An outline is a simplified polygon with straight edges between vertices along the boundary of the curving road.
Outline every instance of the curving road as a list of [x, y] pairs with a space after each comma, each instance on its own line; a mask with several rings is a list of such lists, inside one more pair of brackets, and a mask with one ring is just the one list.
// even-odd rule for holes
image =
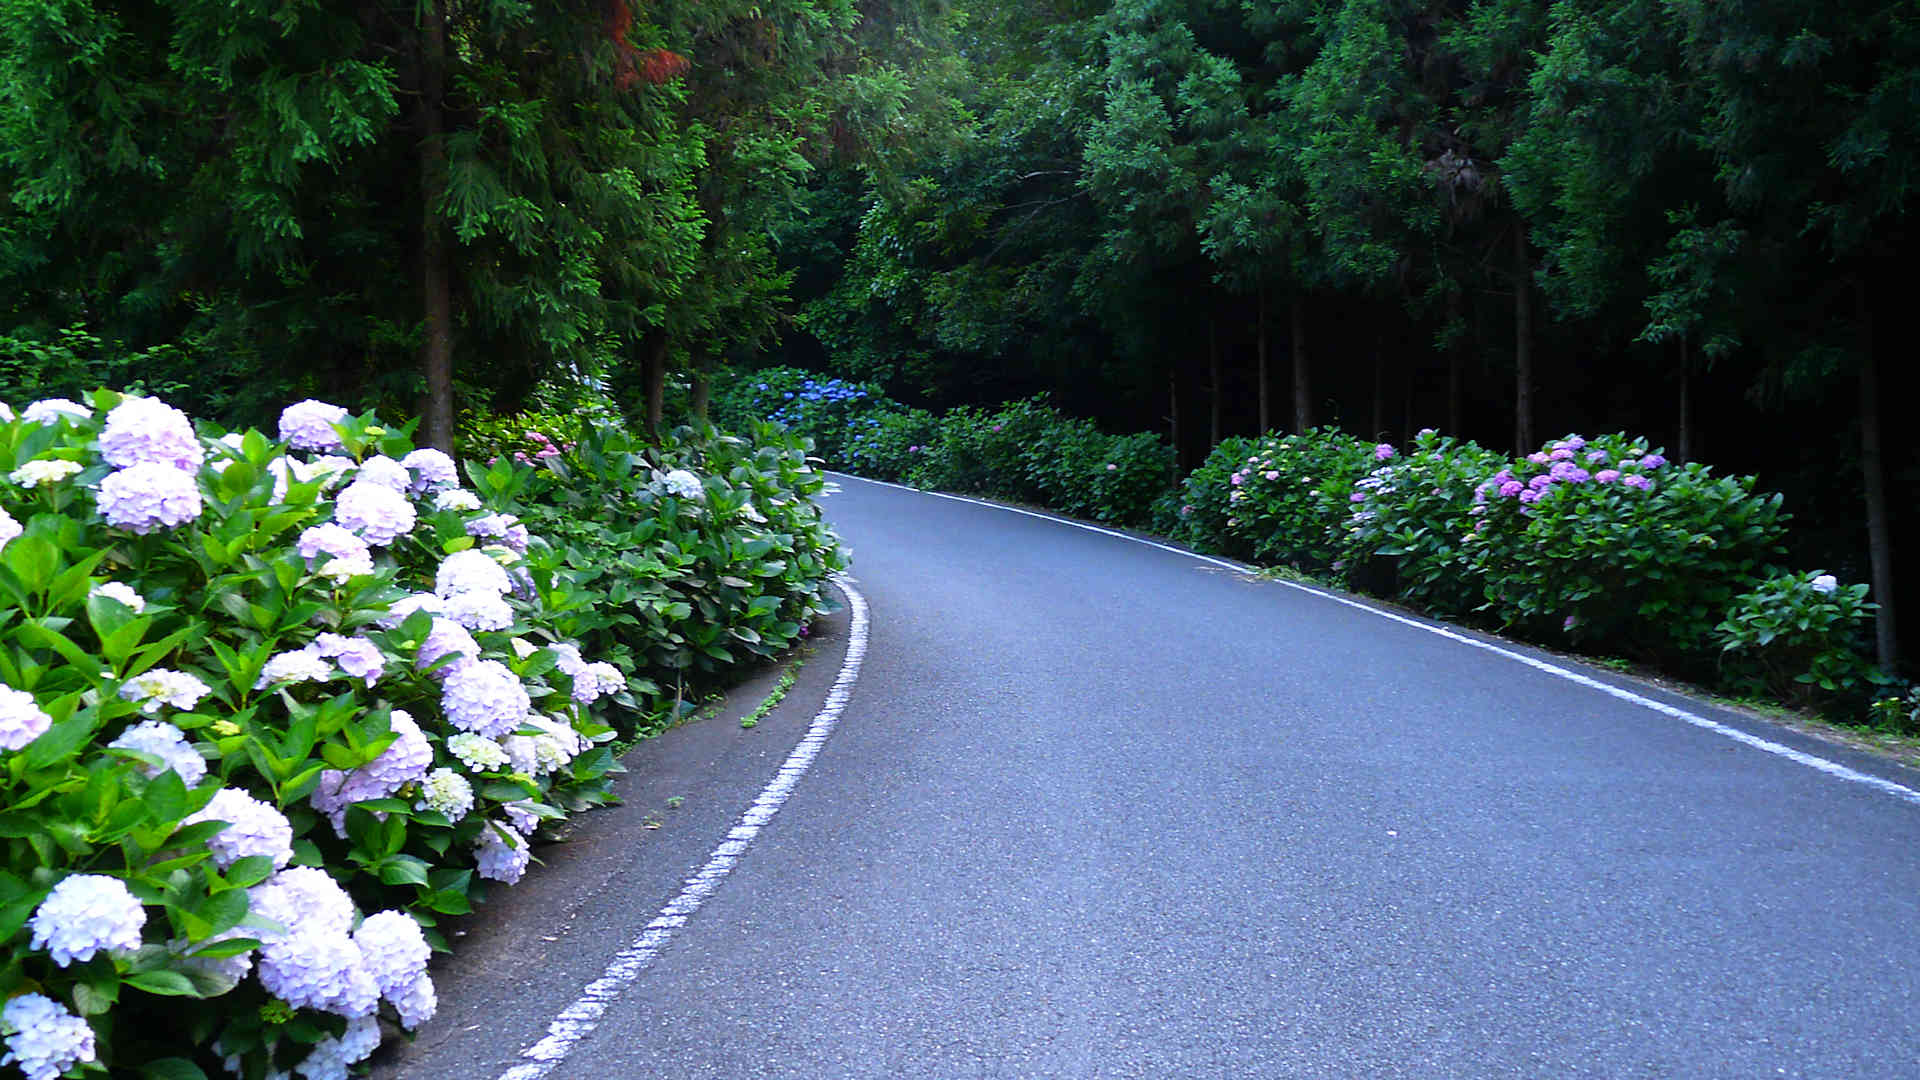
[[[873, 621], [860, 679], [821, 754], [731, 873], [543, 1075], [570, 1080], [738, 1078], [1896, 1077], [1920, 1075], [1920, 813], [1913, 774], [1602, 672], [1576, 673], [1646, 700], [1615, 696], [1534, 665], [1282, 583], [1260, 582], [1189, 556], [1017, 513], [843, 478], [827, 510], [849, 543]], [[433, 1035], [391, 1076], [498, 1076], [677, 889], [778, 765], [764, 752], [750, 783], [682, 830], [671, 880], [604, 880], [556, 954], [509, 947], [480, 968], [521, 1016], [493, 1010], [464, 1037]], [[783, 711], [819, 709], [839, 653], [817, 659]], [[441, 1024], [456, 1032], [474, 1012], [454, 983]]]

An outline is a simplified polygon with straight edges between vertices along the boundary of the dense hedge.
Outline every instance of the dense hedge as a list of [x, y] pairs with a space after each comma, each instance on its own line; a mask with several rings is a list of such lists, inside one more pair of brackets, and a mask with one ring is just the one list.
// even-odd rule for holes
[[1788, 521], [1778, 496], [1756, 492], [1752, 478], [1718, 476], [1707, 465], [1673, 465], [1645, 441], [1622, 434], [1555, 439], [1520, 460], [1428, 429], [1405, 448], [1361, 441], [1332, 428], [1226, 439], [1176, 486], [1169, 449], [1153, 435], [1112, 436], [1037, 399], [936, 415], [905, 408], [871, 387], [780, 369], [742, 377], [728, 406], [736, 416], [763, 415], [814, 441], [830, 464], [860, 475], [1049, 506], [1068, 514], [1167, 533], [1203, 551], [1321, 574], [1343, 584], [1535, 641], [1646, 662], [1735, 690], [1829, 708], [1856, 719], [1884, 680], [1865, 658], [1865, 631], [1873, 610], [1862, 585], [1842, 585], [1823, 572], [1795, 572], [1779, 565]]
[[615, 731], [657, 722], [727, 662], [771, 653], [803, 633], [841, 556], [811, 500], [821, 487], [796, 440], [765, 430], [763, 443], [705, 435], [642, 451], [614, 432], [584, 431], [574, 451], [471, 468], [465, 490], [454, 461], [367, 417], [313, 401], [287, 408], [276, 436], [202, 428], [158, 400], [100, 391], [86, 403], [44, 400], [0, 421], [0, 879], [5, 1059], [33, 1078], [80, 1073], [182, 1078], [207, 1075], [341, 1077], [394, 1026], [412, 1029], [436, 1007], [426, 966], [439, 921], [526, 872], [537, 831], [606, 799]]

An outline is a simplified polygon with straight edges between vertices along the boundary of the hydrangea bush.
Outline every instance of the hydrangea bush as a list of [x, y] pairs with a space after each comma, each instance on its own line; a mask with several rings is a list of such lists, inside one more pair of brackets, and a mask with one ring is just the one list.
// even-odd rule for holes
[[900, 405], [886, 398], [879, 386], [819, 375], [794, 368], [774, 368], [739, 374], [720, 385], [711, 407], [714, 423], [727, 430], [747, 432], [755, 422], [770, 421], [813, 443], [813, 452], [829, 465], [846, 466], [851, 455], [871, 455], [887, 418], [904, 411]]
[[1365, 443], [1327, 426], [1300, 434], [1225, 440], [1185, 482], [1182, 503], [1188, 538], [1204, 543], [1211, 541], [1233, 555], [1308, 569], [1329, 569], [1344, 552], [1342, 527], [1357, 496], [1354, 485], [1378, 462], [1392, 458], [1394, 448]]
[[1864, 699], [1877, 682], [1873, 668], [1865, 658], [1865, 639], [1875, 606], [1867, 601], [1867, 584], [1842, 585], [1833, 575], [1815, 571], [1806, 573], [1778, 572], [1736, 598], [1713, 634], [1720, 647], [1723, 676], [1742, 689], [1769, 694], [1779, 700], [1806, 705], [1838, 699]]
[[[1503, 455], [1428, 429], [1421, 431], [1406, 454], [1385, 456], [1365, 477], [1357, 481], [1348, 499], [1343, 555], [1335, 566], [1374, 591], [1393, 595], [1426, 609], [1458, 616], [1472, 611], [1484, 601], [1484, 585], [1465, 541], [1480, 513], [1479, 486], [1504, 460]], [[1385, 563], [1385, 574], [1370, 576], [1362, 574], [1370, 563]]]
[[[378, 1045], [383, 1024], [410, 1030], [433, 1014], [435, 995], [426, 966], [441, 917], [466, 913], [485, 879], [510, 884], [525, 872], [538, 830], [606, 797], [615, 720], [628, 725], [648, 686], [617, 666], [643, 650], [608, 649], [571, 558], [510, 517], [512, 486], [533, 471], [503, 461], [464, 491], [454, 461], [367, 417], [314, 401], [288, 407], [274, 435], [200, 428], [161, 401], [100, 391], [84, 402], [49, 400], [0, 416], [0, 692], [0, 932], [5, 1061], [33, 1078], [82, 1073], [338, 1077]], [[695, 503], [714, 522], [745, 515], [753, 480], [693, 476], [692, 486], [648, 473], [658, 499]], [[765, 555], [779, 538], [713, 527], [707, 544]], [[740, 611], [797, 623], [818, 599], [807, 601], [739, 604]], [[740, 556], [756, 582], [788, 573]], [[679, 648], [720, 648], [681, 625]]]

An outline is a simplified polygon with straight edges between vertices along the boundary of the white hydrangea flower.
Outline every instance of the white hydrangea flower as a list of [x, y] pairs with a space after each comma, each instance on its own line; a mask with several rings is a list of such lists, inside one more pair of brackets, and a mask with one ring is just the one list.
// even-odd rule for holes
[[523, 876], [531, 860], [529, 842], [510, 826], [490, 822], [482, 831], [476, 845], [477, 873], [483, 878], [514, 885]]
[[63, 968], [77, 961], [87, 961], [100, 951], [121, 952], [139, 948], [146, 917], [144, 909], [121, 879], [105, 875], [79, 874], [62, 879], [38, 906], [29, 923], [32, 930], [31, 947], [48, 949], [55, 963]]
[[4, 549], [5, 545], [23, 533], [24, 529], [4, 508], [0, 508], [0, 549]]
[[1829, 595], [1837, 591], [1839, 582], [1836, 577], [1830, 574], [1822, 574], [1813, 578], [1810, 583], [1810, 587], [1815, 591], [1824, 595]]
[[157, 720], [146, 720], [128, 729], [109, 743], [109, 747], [146, 753], [160, 758], [163, 764], [155, 766], [142, 763], [135, 766], [150, 779], [171, 768], [189, 788], [196, 786], [205, 776], [207, 771], [205, 759], [187, 742], [181, 730], [172, 724]]
[[370, 1016], [378, 1006], [379, 990], [367, 968], [363, 952], [347, 933], [305, 924], [297, 926], [286, 936], [263, 942], [258, 963], [258, 975], [265, 989], [295, 1008], [311, 1008], [351, 1018]]
[[288, 684], [307, 681], [325, 682], [333, 679], [335, 671], [332, 664], [307, 648], [275, 654], [265, 665], [255, 685], [255, 689], [262, 689], [269, 685]]
[[495, 741], [471, 732], [460, 732], [450, 737], [446, 743], [448, 750], [472, 772], [479, 773], [498, 771], [509, 764], [509, 759], [504, 749]]
[[598, 697], [618, 693], [627, 689], [626, 677], [615, 665], [605, 661], [588, 664], [586, 677], [594, 682]]
[[515, 734], [500, 740], [500, 744], [507, 755], [515, 773], [529, 777], [539, 776], [540, 759], [537, 742], [533, 737]]
[[307, 1080], [347, 1080], [352, 1065], [370, 1056], [378, 1048], [381, 1038], [378, 1020], [372, 1015], [351, 1020], [342, 1035], [324, 1038], [315, 1043], [302, 1063], [295, 1067], [294, 1072]]
[[538, 652], [539, 647], [521, 637], [513, 637], [509, 642], [517, 658], [524, 660]]
[[473, 631], [503, 631], [513, 625], [514, 611], [501, 596], [481, 591], [467, 591], [454, 594], [444, 599], [442, 610], [446, 617]]
[[341, 492], [335, 501], [334, 516], [338, 523], [357, 533], [371, 545], [377, 547], [385, 546], [412, 530], [417, 523], [417, 513], [404, 494], [376, 483], [357, 480]]
[[108, 524], [143, 536], [158, 527], [175, 527], [198, 518], [203, 508], [202, 498], [193, 474], [160, 463], [144, 462], [114, 471], [102, 480], [96, 495], [97, 506]]
[[482, 509], [482, 504], [478, 497], [471, 492], [463, 489], [453, 488], [439, 493], [435, 500], [435, 510], [469, 512]]
[[144, 613], [146, 605], [145, 599], [129, 586], [118, 581], [106, 581], [93, 587], [88, 595], [111, 598], [132, 609], [136, 614]]
[[428, 446], [411, 451], [400, 459], [400, 464], [418, 475], [409, 485], [409, 489], [416, 494], [432, 489], [452, 489], [458, 486], [458, 470], [455, 461], [442, 451]]
[[11, 422], [16, 419], [16, 415], [10, 406], [3, 401], [0, 401], [0, 422]]
[[83, 470], [83, 466], [76, 462], [63, 459], [37, 459], [23, 464], [8, 474], [8, 479], [15, 485], [26, 488], [34, 488], [61, 482]]
[[694, 473], [680, 468], [666, 472], [662, 482], [669, 493], [683, 499], [692, 500], [704, 499], [705, 490], [700, 480]]
[[352, 936], [367, 958], [367, 967], [382, 995], [391, 999], [403, 993], [417, 977], [425, 973], [432, 953], [419, 924], [412, 916], [397, 910], [387, 910], [367, 917]]
[[421, 782], [416, 809], [437, 811], [452, 821], [459, 821], [474, 807], [474, 794], [471, 784], [463, 777], [450, 768], [442, 767], [433, 771]]
[[296, 541], [296, 551], [307, 561], [309, 568], [314, 568], [315, 561], [324, 553], [329, 559], [317, 568], [317, 574], [338, 582], [345, 582], [357, 576], [371, 575], [375, 571], [371, 548], [365, 541], [341, 525], [330, 522], [306, 528]]
[[468, 549], [448, 555], [436, 570], [435, 593], [444, 598], [467, 592], [485, 592], [498, 597], [510, 591], [512, 584], [505, 569], [481, 550]]
[[378, 484], [398, 492], [407, 492], [413, 480], [407, 468], [400, 462], [384, 455], [376, 455], [360, 463], [355, 478], [356, 482], [366, 482]]
[[193, 674], [169, 669], [152, 668], [126, 681], [119, 690], [119, 695], [123, 700], [138, 703], [143, 713], [156, 714], [162, 705], [169, 705], [176, 709], [191, 710], [210, 690], [209, 686]]
[[85, 1020], [69, 1012], [64, 1006], [41, 994], [28, 992], [8, 1000], [0, 1016], [8, 1033], [4, 1041], [8, 1052], [0, 1059], [0, 1065], [15, 1064], [28, 1080], [55, 1080], [77, 1065], [96, 1060], [95, 1033]]
[[90, 418], [93, 414], [91, 408], [64, 398], [51, 398], [34, 402], [26, 407], [19, 418], [27, 423], [49, 425], [63, 418], [82, 420]]
[[348, 411], [341, 407], [311, 399], [307, 399], [284, 408], [278, 423], [279, 438], [298, 449], [313, 451], [325, 451], [343, 448], [344, 444], [334, 425], [348, 419]]
[[500, 661], [482, 660], [459, 667], [448, 675], [442, 689], [442, 705], [448, 720], [454, 727], [492, 737], [503, 735], [515, 729], [531, 708], [530, 698], [519, 678]]
[[52, 722], [50, 715], [40, 708], [32, 694], [0, 684], [0, 749], [14, 751], [22, 749], [48, 730]]
[[319, 867], [284, 868], [265, 881], [249, 889], [249, 922], [256, 917], [277, 924], [279, 929], [267, 927], [250, 928], [252, 936], [264, 941], [285, 936], [298, 926], [310, 926], [344, 935], [350, 933], [355, 917], [353, 901], [331, 876]]
[[119, 469], [150, 462], [190, 473], [200, 468], [206, 454], [185, 412], [152, 398], [126, 397], [107, 414], [98, 442], [102, 458]]
[[207, 841], [214, 865], [224, 869], [243, 857], [265, 856], [271, 859], [276, 869], [284, 868], [292, 857], [293, 831], [288, 819], [277, 809], [236, 788], [221, 788], [204, 808], [185, 818], [185, 825], [206, 821], [226, 821], [228, 826]]

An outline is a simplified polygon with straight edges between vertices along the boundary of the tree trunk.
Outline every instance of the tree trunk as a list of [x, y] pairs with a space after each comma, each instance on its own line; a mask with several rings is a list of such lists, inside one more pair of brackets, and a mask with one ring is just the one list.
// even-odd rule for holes
[[664, 330], [654, 329], [647, 332], [641, 343], [643, 387], [645, 398], [645, 415], [644, 430], [647, 440], [657, 445], [661, 440], [661, 431], [664, 419], [664, 396], [666, 376], [667, 338]]
[[1170, 365], [1169, 378], [1169, 414], [1170, 440], [1174, 449], [1172, 483], [1178, 486], [1181, 476], [1183, 457], [1183, 450], [1181, 436], [1178, 365]]
[[1880, 409], [1878, 401], [1878, 366], [1865, 281], [1860, 282], [1857, 299], [1863, 349], [1859, 389], [1862, 478], [1865, 498], [1871, 575], [1872, 598], [1877, 604], [1875, 631], [1877, 661], [1884, 672], [1894, 674], [1898, 662], [1891, 534], [1885, 487]]
[[1678, 444], [1677, 459], [1680, 464], [1687, 464], [1693, 460], [1693, 421], [1692, 412], [1690, 358], [1687, 337], [1683, 334], [1680, 338]]
[[1257, 340], [1258, 416], [1259, 434], [1263, 435], [1272, 429], [1270, 402], [1268, 310], [1267, 294], [1262, 289], [1257, 295], [1257, 309], [1256, 328]]
[[1515, 428], [1516, 453], [1525, 454], [1535, 447], [1532, 350], [1533, 322], [1530, 298], [1531, 278], [1528, 244], [1524, 222], [1516, 221], [1514, 237], [1516, 364]]
[[1309, 362], [1305, 324], [1305, 312], [1304, 297], [1296, 295], [1291, 304], [1290, 344], [1292, 356], [1294, 429], [1296, 433], [1304, 433], [1312, 424]]
[[1210, 318], [1208, 343], [1209, 359], [1209, 450], [1219, 445], [1222, 439], [1221, 429], [1222, 411], [1222, 369], [1216, 321]]
[[442, 114], [447, 61], [446, 54], [445, 0], [428, 0], [422, 6], [421, 88], [416, 112], [420, 134], [420, 178], [422, 201], [420, 264], [424, 304], [421, 361], [425, 390], [421, 405], [420, 443], [448, 452], [453, 451], [451, 273], [445, 227], [439, 216], [447, 185], [447, 166]]

